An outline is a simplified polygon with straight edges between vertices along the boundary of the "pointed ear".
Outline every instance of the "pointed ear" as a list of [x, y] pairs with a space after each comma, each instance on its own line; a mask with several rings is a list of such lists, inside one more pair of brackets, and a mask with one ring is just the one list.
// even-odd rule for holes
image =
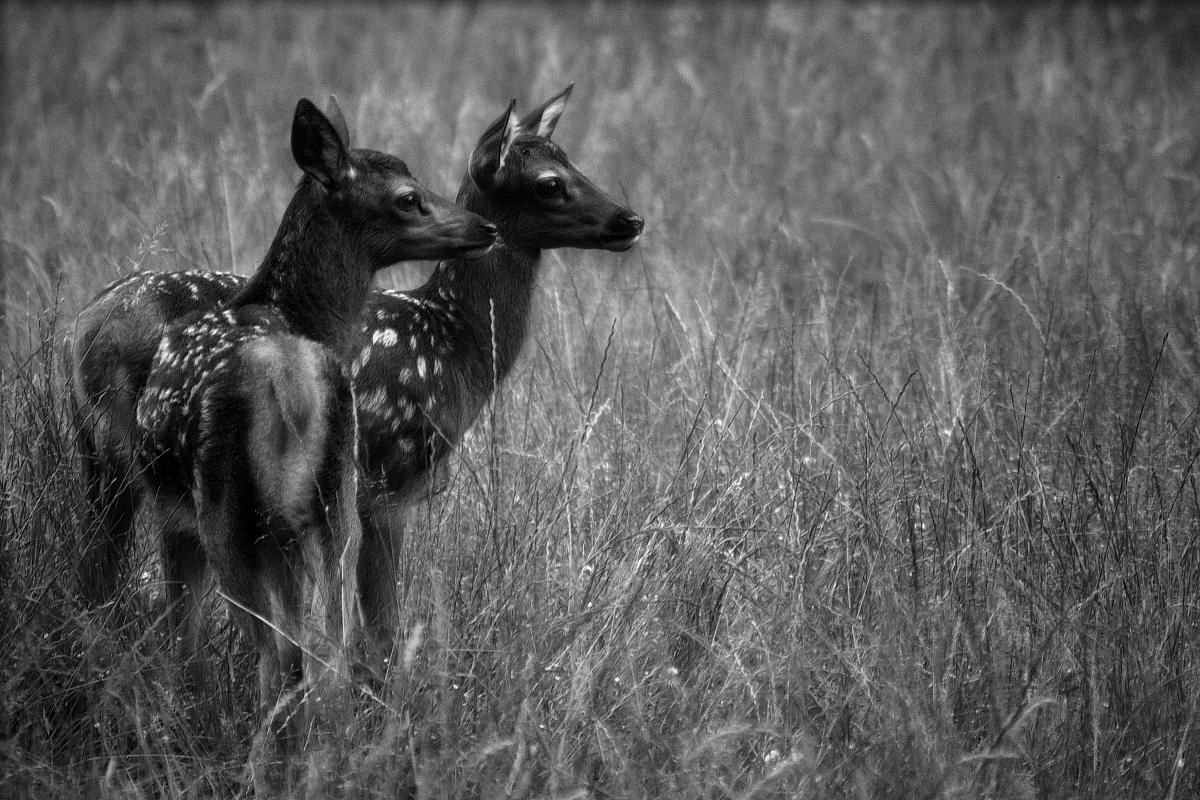
[[539, 107], [528, 113], [520, 122], [520, 126], [523, 131], [530, 132], [544, 138], [550, 138], [564, 109], [573, 89], [573, 83], [566, 86], [566, 88]]
[[302, 98], [297, 105], [293, 121], [291, 144], [294, 159], [300, 168], [328, 189], [333, 189], [348, 173], [349, 159], [346, 145], [333, 123], [307, 98]]
[[481, 137], [470, 158], [468, 170], [472, 182], [482, 191], [486, 191], [492, 187], [496, 175], [503, 166], [511, 142], [521, 132], [515, 112], [515, 97], [510, 103], [506, 111], [491, 124]]
[[337, 132], [343, 144], [348, 150], [351, 146], [351, 140], [346, 120], [335, 96], [336, 95], [330, 94], [325, 109], [325, 114], [329, 121]]

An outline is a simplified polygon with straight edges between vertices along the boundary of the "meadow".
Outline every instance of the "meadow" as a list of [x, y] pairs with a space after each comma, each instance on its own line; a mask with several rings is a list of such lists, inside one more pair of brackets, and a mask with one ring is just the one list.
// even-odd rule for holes
[[[225, 623], [207, 645], [219, 669], [220, 731], [199, 732], [172, 652], [150, 530], [141, 530], [136, 578], [114, 603], [91, 609], [76, 594], [74, 572], [88, 529], [60, 346], [77, 311], [106, 284], [133, 268], [255, 270], [298, 176], [286, 143], [295, 100], [337, 94], [358, 144], [400, 154], [429, 187], [452, 197], [474, 141], [513, 96], [524, 110], [576, 82], [555, 138], [585, 174], [647, 219], [643, 239], [628, 253], [548, 251], [531, 336], [520, 364], [451, 461], [448, 489], [414, 511], [405, 544], [401, 647], [380, 692], [335, 710], [336, 728], [309, 752], [309, 796], [359, 798], [1183, 798], [1200, 796], [1200, 335], [1200, 14], [1185, 7], [1064, 5], [592, 4], [214, 5], [3, 5], [0, 200], [0, 796], [16, 798], [246, 797], [239, 775], [256, 725], [252, 651]], [[416, 286], [429, 266], [395, 267], [381, 285]]]

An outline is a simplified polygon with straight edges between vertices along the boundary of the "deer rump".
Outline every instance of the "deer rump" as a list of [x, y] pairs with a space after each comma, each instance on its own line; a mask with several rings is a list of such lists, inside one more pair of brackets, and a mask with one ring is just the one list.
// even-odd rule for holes
[[270, 319], [255, 318], [255, 324], [234, 329], [222, 328], [220, 316], [212, 313], [181, 333], [184, 338], [213, 330], [221, 346], [203, 349], [184, 365], [172, 364], [172, 337], [161, 344], [155, 365], [180, 366], [179, 383], [151, 381], [139, 405], [139, 423], [145, 432], [141, 453], [146, 484], [155, 498], [155, 508], [174, 541], [195, 537], [219, 573], [240, 583], [264, 569], [275, 575], [247, 595], [244, 586], [232, 593], [253, 601], [248, 611], [275, 617], [281, 587], [316, 578], [320, 595], [328, 595], [337, 560], [350, 543], [333, 540], [334, 532], [345, 534], [345, 527], [329, 517], [344, 499], [354, 462], [355, 434], [353, 394], [346, 370], [331, 352], [311, 340], [279, 331]]

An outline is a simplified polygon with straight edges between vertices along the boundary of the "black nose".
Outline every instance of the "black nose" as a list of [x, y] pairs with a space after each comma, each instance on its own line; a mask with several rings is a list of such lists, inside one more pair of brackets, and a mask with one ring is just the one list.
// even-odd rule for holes
[[636, 235], [640, 235], [644, 227], [644, 219], [635, 213], [628, 213], [619, 216], [613, 220], [612, 226], [623, 233], [627, 232], [631, 236]]
[[485, 221], [479, 226], [482, 232], [486, 235], [494, 237], [498, 234], [498, 229], [496, 225], [490, 222]]

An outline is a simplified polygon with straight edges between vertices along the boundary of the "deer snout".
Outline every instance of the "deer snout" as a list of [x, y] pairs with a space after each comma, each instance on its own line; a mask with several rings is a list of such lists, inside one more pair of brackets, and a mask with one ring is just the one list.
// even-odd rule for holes
[[644, 227], [644, 221], [641, 216], [629, 211], [619, 211], [609, 219], [603, 238], [603, 245], [605, 249], [620, 251], [630, 249], [642, 232]]
[[618, 216], [618, 228], [622, 227], [629, 232], [630, 235], [635, 236], [640, 235], [644, 228], [644, 220], [639, 214], [629, 212]]
[[482, 252], [485, 253], [498, 241], [499, 235], [499, 228], [493, 223], [482, 219], [476, 227], [476, 232], [478, 236], [477, 241], [483, 242], [482, 248]]
[[467, 237], [471, 243], [465, 246], [461, 252], [461, 257], [468, 258], [478, 258], [486, 254], [492, 249], [498, 238], [498, 229], [496, 225], [482, 218], [478, 219], [470, 228]]

